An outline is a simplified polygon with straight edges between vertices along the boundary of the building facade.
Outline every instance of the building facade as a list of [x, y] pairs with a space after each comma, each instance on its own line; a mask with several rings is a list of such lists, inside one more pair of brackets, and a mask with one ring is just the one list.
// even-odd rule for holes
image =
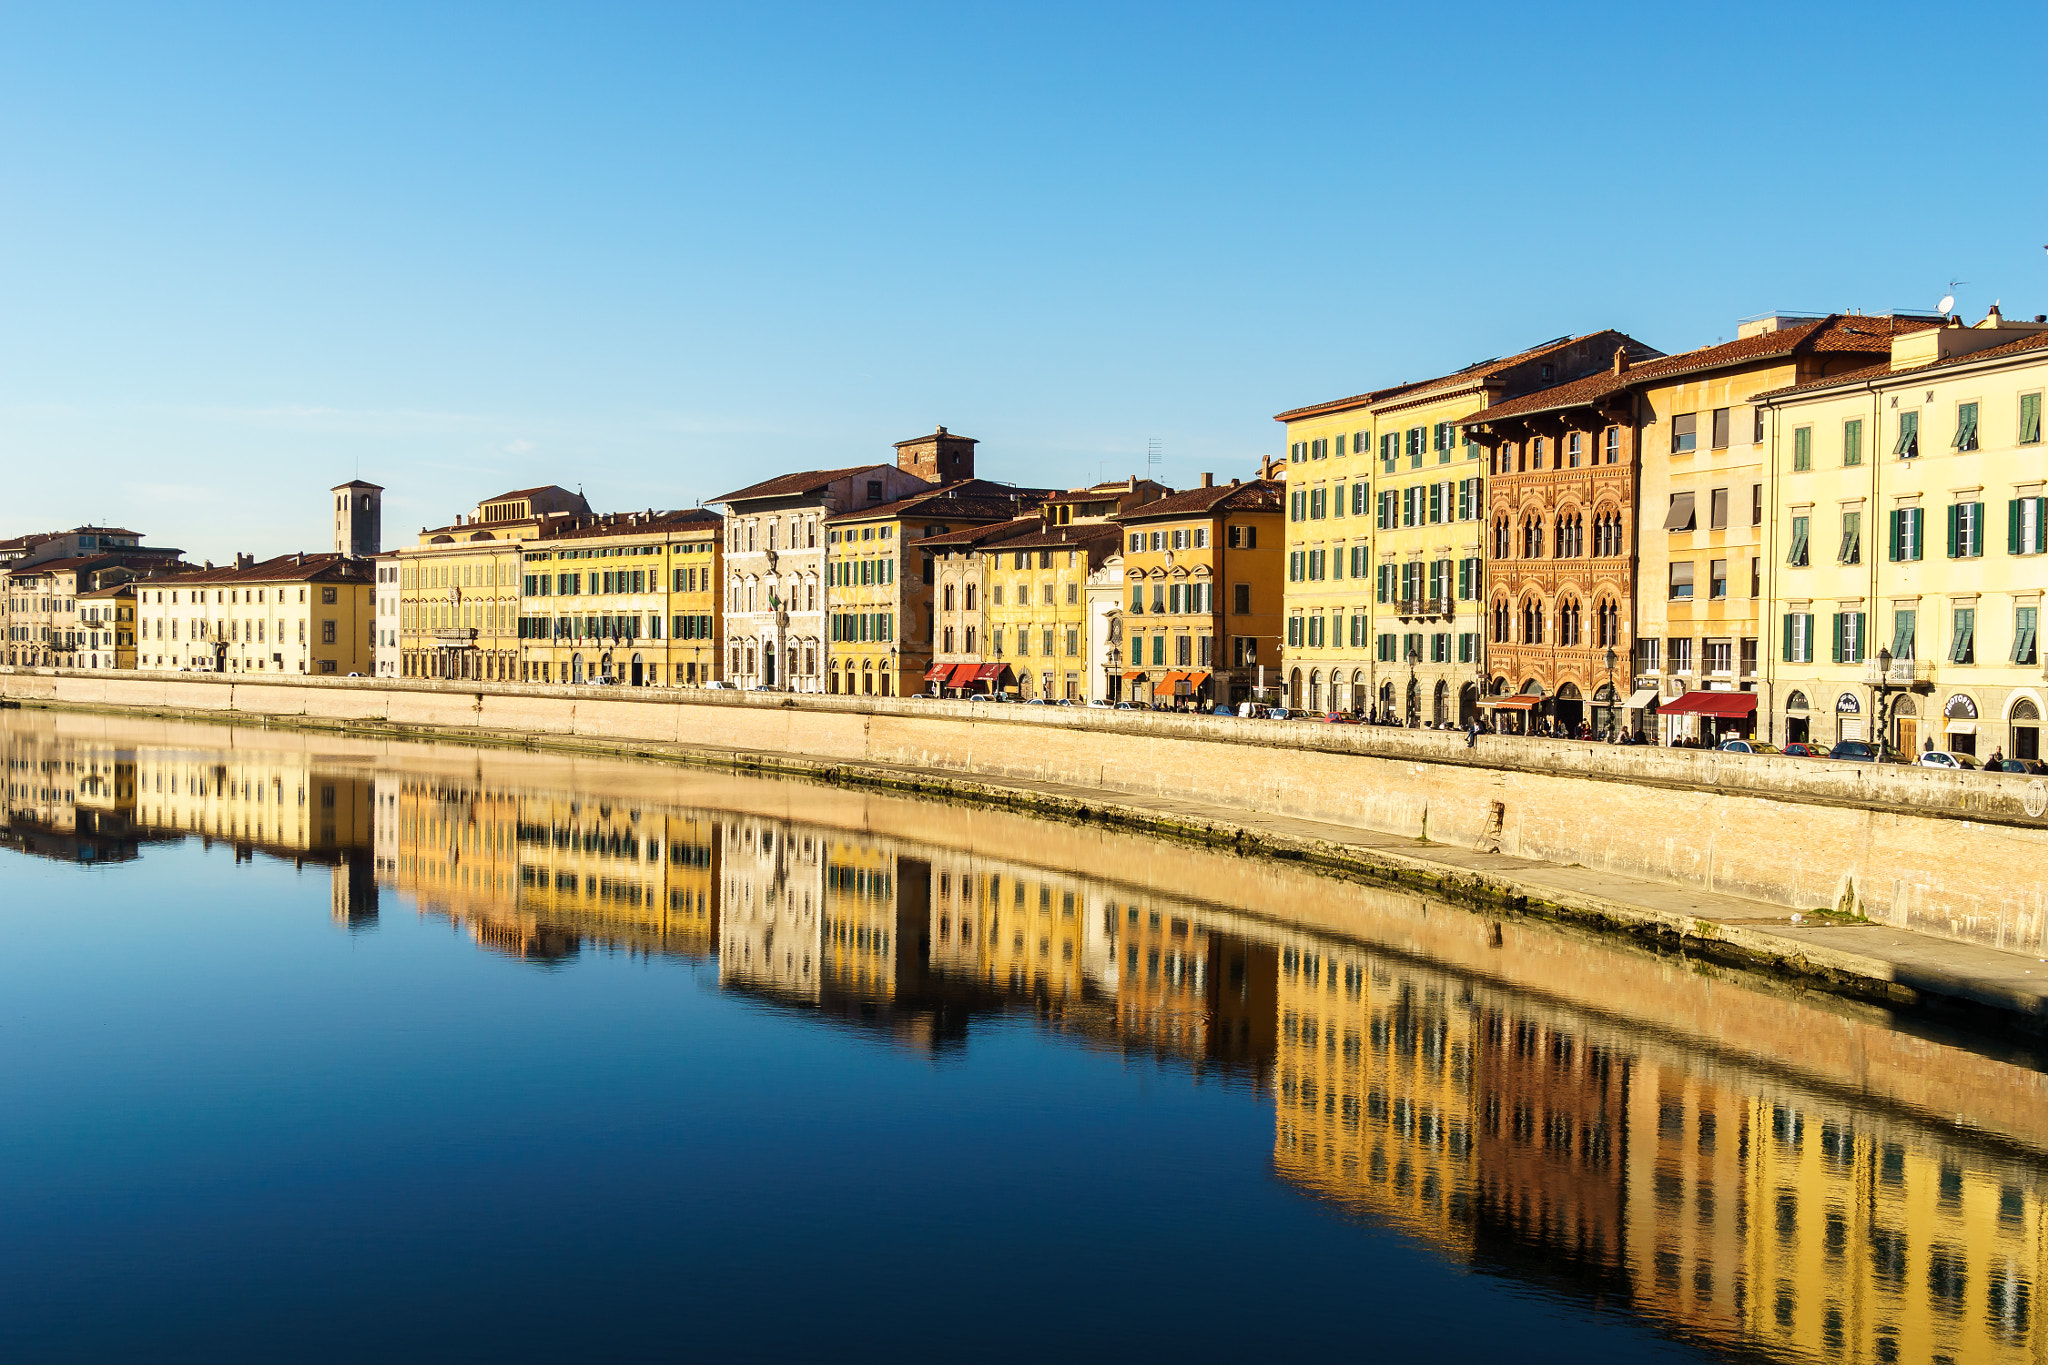
[[243, 556], [236, 565], [136, 583], [139, 668], [146, 670], [332, 676], [369, 675], [374, 663], [374, 585], [369, 562], [332, 554], [294, 554], [256, 563]]
[[1046, 523], [1039, 512], [1010, 521], [972, 527], [925, 539], [918, 548], [933, 560], [934, 606], [937, 623], [931, 658], [925, 672], [924, 689], [936, 696], [985, 693], [995, 687], [1002, 666], [989, 664], [984, 653], [988, 641], [987, 594], [985, 548], [1041, 531]]
[[1974, 755], [2037, 758], [2047, 692], [2038, 633], [2048, 574], [2048, 468], [2042, 457], [2041, 411], [2048, 386], [2048, 324], [2007, 322], [1994, 310], [1981, 323], [1896, 330], [1883, 363], [1760, 395], [1772, 513], [1765, 572], [1771, 642], [1762, 732], [1782, 742], [1877, 741], [1902, 758], [1928, 746]]
[[1035, 531], [982, 546], [986, 640], [981, 681], [1028, 701], [1082, 701], [1089, 662], [1083, 645], [1089, 628], [1083, 590], [1088, 580], [1119, 547], [1122, 530], [1109, 522], [1043, 524]]
[[1148, 503], [1122, 515], [1122, 566], [1127, 592], [1122, 630], [1127, 656], [1122, 680], [1129, 700], [1204, 708], [1219, 703], [1234, 705], [1251, 699], [1268, 668], [1277, 676], [1280, 632], [1285, 606], [1285, 485], [1264, 480], [1219, 486], [1205, 473], [1199, 487]]
[[373, 578], [375, 583], [373, 668], [375, 677], [386, 678], [401, 676], [403, 658], [400, 630], [402, 596], [400, 590], [402, 563], [396, 555], [384, 554], [373, 560]]
[[132, 669], [136, 667], [135, 586], [131, 581], [82, 592], [77, 600], [81, 638], [74, 658], [74, 666], [89, 669]]
[[1288, 519], [1288, 601], [1284, 655], [1290, 706], [1377, 712], [1411, 725], [1459, 723], [1477, 712], [1486, 682], [1484, 564], [1487, 517], [1484, 450], [1466, 426], [1483, 409], [1586, 376], [1607, 365], [1617, 348], [1638, 359], [1660, 354], [1621, 333], [1612, 330], [1563, 339], [1429, 380], [1280, 414], [1289, 436]]
[[716, 594], [721, 520], [708, 509], [607, 515], [521, 543], [520, 607], [516, 630], [522, 657], [513, 676], [526, 682], [563, 683], [612, 682], [636, 687], [686, 685], [711, 680], [718, 634], [717, 612], [702, 609]]
[[971, 478], [975, 441], [941, 431], [896, 445], [898, 462], [787, 474], [736, 490], [715, 500], [725, 509], [725, 617], [726, 678], [741, 688], [824, 692], [827, 664], [826, 521], [836, 515], [881, 507], [934, 487], [917, 469], [942, 468]]
[[590, 510], [582, 495], [551, 485], [512, 491], [478, 504], [472, 515], [458, 516], [451, 526], [421, 529], [416, 544], [393, 551], [398, 563], [400, 675], [404, 677], [510, 681], [522, 678], [521, 600], [525, 574], [523, 544], [589, 524]]
[[972, 478], [877, 507], [838, 514], [827, 522], [826, 592], [828, 601], [826, 691], [868, 695], [902, 695], [926, 690], [941, 641], [937, 553], [924, 544], [966, 529], [1012, 521], [1032, 511], [1049, 490], [1022, 490]]

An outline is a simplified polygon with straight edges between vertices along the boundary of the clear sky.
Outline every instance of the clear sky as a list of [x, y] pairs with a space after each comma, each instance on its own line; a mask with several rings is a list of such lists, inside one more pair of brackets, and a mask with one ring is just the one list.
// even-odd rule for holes
[[1668, 352], [1733, 336], [1738, 318], [1771, 310], [1931, 308], [1954, 279], [1964, 314], [2048, 312], [2038, 72], [2048, 6], [1000, 4], [4, 5], [0, 17], [0, 535], [112, 519], [203, 558], [329, 548], [326, 488], [355, 475], [387, 485], [387, 546], [511, 486], [580, 484], [599, 509], [686, 506], [774, 472], [889, 459], [891, 442], [943, 425], [980, 439], [983, 476], [1056, 486], [1144, 471], [1147, 441], [1161, 443], [1166, 482], [1245, 472], [1282, 442], [1275, 411], [1442, 371], [1567, 333], [1614, 325]]

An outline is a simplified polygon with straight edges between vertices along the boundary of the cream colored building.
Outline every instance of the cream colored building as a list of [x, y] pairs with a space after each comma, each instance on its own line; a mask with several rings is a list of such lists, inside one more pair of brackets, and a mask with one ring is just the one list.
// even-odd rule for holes
[[374, 588], [369, 561], [327, 553], [285, 555], [258, 564], [243, 559], [236, 565], [136, 583], [137, 667], [146, 671], [199, 671], [329, 676], [369, 675], [374, 655]]
[[1896, 334], [1881, 363], [1761, 395], [1773, 513], [1766, 577], [1772, 636], [1764, 734], [1825, 744], [1877, 737], [1902, 756], [1929, 745], [1972, 755], [2038, 758], [2048, 694], [2038, 633], [2048, 574], [2048, 465], [2043, 462], [2042, 405], [2048, 386], [2048, 324], [2005, 321], [1995, 309], [1973, 328], [1959, 321]]

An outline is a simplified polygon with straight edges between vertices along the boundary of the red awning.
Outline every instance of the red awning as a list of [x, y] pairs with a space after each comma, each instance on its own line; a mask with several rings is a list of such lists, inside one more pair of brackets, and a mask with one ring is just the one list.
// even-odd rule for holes
[[1144, 680], [1147, 675], [1142, 671], [1128, 671], [1123, 674], [1124, 681], [1136, 682]]
[[1696, 714], [1719, 719], [1739, 719], [1753, 715], [1757, 707], [1757, 693], [1737, 691], [1690, 691], [1674, 701], [1665, 704], [1659, 709], [1662, 715]]
[[953, 672], [955, 665], [946, 663], [935, 663], [929, 667], [924, 677], [927, 682], [947, 677]]
[[976, 663], [962, 663], [952, 666], [952, 676], [948, 686], [955, 688], [961, 688], [971, 685], [977, 678], [980, 665]]
[[1480, 706], [1498, 709], [1519, 710], [1531, 709], [1541, 704], [1543, 698], [1530, 695], [1516, 695], [1505, 697], [1482, 699]]
[[1177, 670], [1168, 672], [1154, 685], [1153, 690], [1160, 693], [1172, 694], [1176, 683], [1186, 680], [1188, 676], [1186, 672]]
[[978, 665], [975, 677], [977, 681], [990, 681], [999, 679], [1007, 671], [1009, 666], [1005, 663], [985, 663]]
[[1199, 691], [1211, 675], [1205, 671], [1193, 671], [1186, 676], [1191, 692]]

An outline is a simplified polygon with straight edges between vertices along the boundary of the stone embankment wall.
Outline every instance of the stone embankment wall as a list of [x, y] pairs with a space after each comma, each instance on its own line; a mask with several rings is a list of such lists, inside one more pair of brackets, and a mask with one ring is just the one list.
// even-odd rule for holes
[[1455, 733], [924, 700], [338, 679], [268, 682], [201, 675], [94, 674], [0, 669], [0, 698], [150, 713], [257, 716], [467, 733], [684, 746], [718, 753], [898, 765], [988, 780], [1029, 779], [1122, 794], [1187, 799], [1249, 812], [1289, 816], [1467, 846], [1497, 840], [1500, 852], [1657, 879], [1800, 909], [1847, 908], [1887, 923], [2000, 947], [2042, 949], [2048, 920], [2048, 787], [2039, 778], [1485, 736], [1473, 750]]

